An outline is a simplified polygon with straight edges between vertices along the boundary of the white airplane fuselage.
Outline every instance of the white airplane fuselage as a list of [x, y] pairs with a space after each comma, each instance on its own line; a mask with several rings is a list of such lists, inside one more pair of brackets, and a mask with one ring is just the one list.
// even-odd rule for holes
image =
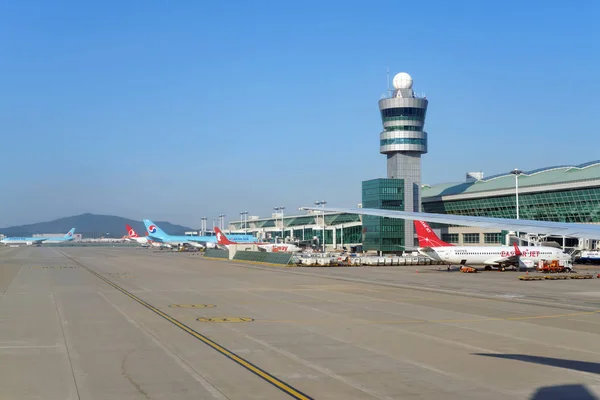
[[68, 242], [74, 241], [72, 239], [68, 240], [63, 239], [59, 238], [51, 238], [44, 241], [43, 244], [56, 244]]
[[201, 243], [192, 241], [187, 242], [177, 239], [161, 238], [160, 241], [154, 240], [155, 244], [157, 242], [160, 244], [177, 247], [188, 246], [201, 249], [206, 247]]
[[267, 252], [296, 252], [301, 251], [301, 248], [293, 244], [290, 244], [280, 243], [278, 244], [257, 244], [257, 246], [261, 249], [266, 251]]
[[7, 245], [27, 245], [40, 244], [44, 242], [45, 238], [18, 238], [14, 237], [16, 238], [7, 238], [0, 240], [0, 243]]
[[[497, 260], [515, 256], [515, 249], [510, 246], [444, 246], [442, 247], [431, 247], [418, 249], [420, 253], [436, 261], [442, 261], [449, 264], [480, 265], [499, 265], [503, 263]], [[542, 260], [560, 260], [567, 261], [572, 258], [560, 249], [552, 247], [542, 246], [525, 246], [519, 248], [521, 252], [521, 260], [526, 264], [532, 267]]]
[[132, 241], [133, 241], [139, 244], [143, 247], [161, 247], [172, 248], [172, 246], [168, 244], [164, 243], [159, 243], [150, 241], [146, 236], [142, 237], [138, 236], [128, 236], [125, 240]]

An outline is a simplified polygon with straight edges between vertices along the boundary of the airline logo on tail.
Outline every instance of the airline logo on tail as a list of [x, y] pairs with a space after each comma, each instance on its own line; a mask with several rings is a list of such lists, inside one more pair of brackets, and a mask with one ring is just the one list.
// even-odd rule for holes
[[169, 235], [162, 231], [155, 223], [150, 220], [144, 219], [143, 221], [147, 231], [150, 235], [152, 235], [156, 237], [168, 237]]
[[137, 233], [135, 231], [130, 225], [126, 224], [126, 228], [130, 237], [138, 237]]
[[445, 242], [440, 239], [425, 221], [414, 220], [414, 223], [419, 242], [419, 247], [441, 247], [452, 246], [454, 245]]
[[218, 244], [223, 245], [233, 244], [226, 236], [218, 227], [215, 227], [214, 230], [216, 234], [217, 242]]

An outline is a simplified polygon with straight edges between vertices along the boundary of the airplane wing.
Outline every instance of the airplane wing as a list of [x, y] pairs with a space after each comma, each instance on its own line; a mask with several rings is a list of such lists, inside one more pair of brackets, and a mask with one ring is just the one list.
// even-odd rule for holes
[[501, 257], [493, 259], [489, 259], [484, 262], [484, 264], [488, 265], [507, 264], [519, 264], [520, 260], [520, 256], [516, 255], [511, 255], [513, 256]]
[[520, 257], [522, 256], [513, 255], [511, 256], [503, 257], [492, 259], [487, 260], [483, 263], [486, 265], [494, 265], [504, 267], [512, 266], [517, 267], [521, 271], [525, 271], [530, 268], [534, 268], [535, 264], [533, 260], [525, 260]]
[[516, 231], [546, 235], [551, 235], [593, 239], [600, 239], [600, 225], [560, 222], [514, 219], [457, 215], [416, 212], [384, 210], [380, 209], [360, 208], [343, 208], [301, 207], [300, 210], [310, 210], [326, 212], [334, 212], [366, 215], [409, 220], [422, 220], [430, 222], [452, 225], [471, 226], [503, 230]]

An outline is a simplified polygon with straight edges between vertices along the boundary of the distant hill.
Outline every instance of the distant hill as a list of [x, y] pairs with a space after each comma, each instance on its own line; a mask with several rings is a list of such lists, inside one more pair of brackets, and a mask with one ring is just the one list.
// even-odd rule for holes
[[[145, 234], [145, 228], [142, 221], [134, 220], [116, 216], [106, 215], [100, 215], [87, 213], [80, 215], [62, 218], [51, 221], [19, 226], [15, 226], [4, 228], [0, 228], [0, 233], [9, 236], [29, 236], [38, 233], [67, 233], [72, 227], [76, 228], [76, 233], [82, 234], [84, 238], [107, 237], [121, 237], [127, 234], [125, 224], [129, 224], [140, 235]], [[176, 235], [183, 235], [185, 231], [190, 231], [195, 229], [162, 221], [153, 221], [162, 229], [169, 234]]]

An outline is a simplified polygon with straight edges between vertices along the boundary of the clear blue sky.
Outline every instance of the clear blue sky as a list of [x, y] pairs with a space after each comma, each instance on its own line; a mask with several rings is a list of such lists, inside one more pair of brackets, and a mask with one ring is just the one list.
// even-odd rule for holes
[[379, 154], [379, 134], [382, 129], [377, 103], [386, 88], [386, 66], [394, 73], [404, 71], [412, 74], [415, 90], [430, 99], [426, 124], [430, 146], [423, 159], [423, 184], [463, 180], [466, 171], [483, 171], [487, 176], [517, 168], [530, 169], [557, 164], [576, 164], [600, 158], [599, 100], [600, 86], [600, 2], [592, 0], [571, 3], [546, 1], [375, 1], [253, 1], [222, 2], [196, 1], [26, 1], [0, 2], [0, 227], [35, 222], [87, 212], [163, 220], [199, 227], [201, 217], [227, 213], [227, 219], [239, 218], [240, 210], [265, 217], [277, 205], [286, 206], [286, 215], [323, 198], [332, 206], [353, 206], [360, 202], [361, 180], [386, 176], [386, 157]]

